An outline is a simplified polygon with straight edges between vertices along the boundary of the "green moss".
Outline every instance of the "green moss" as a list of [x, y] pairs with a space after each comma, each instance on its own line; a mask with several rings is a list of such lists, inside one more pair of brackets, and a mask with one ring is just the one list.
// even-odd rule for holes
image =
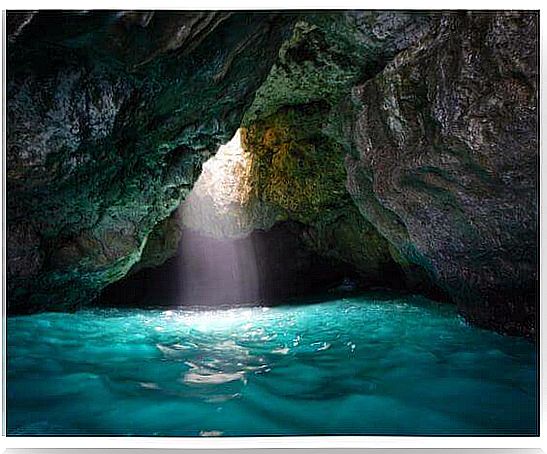
[[[357, 43], [353, 41], [353, 36], [340, 14], [321, 17], [312, 16], [306, 21], [301, 21], [296, 24], [291, 38], [285, 42], [280, 51], [278, 59], [266, 81], [257, 92], [253, 103], [243, 119], [243, 125], [248, 126], [260, 118], [268, 117], [284, 106], [304, 105], [319, 101], [334, 105], [350, 91], [351, 87], [361, 74], [364, 57]], [[318, 21], [319, 25], [313, 23]]]
[[325, 105], [316, 104], [283, 109], [262, 121], [255, 123], [243, 131], [243, 142], [245, 150], [254, 156], [252, 172], [254, 173], [255, 188], [258, 198], [270, 204], [277, 205], [287, 212], [292, 219], [305, 223], [309, 223], [338, 205], [348, 197], [344, 187], [346, 178], [343, 158], [343, 152], [340, 146], [321, 134], [321, 126], [325, 111]]

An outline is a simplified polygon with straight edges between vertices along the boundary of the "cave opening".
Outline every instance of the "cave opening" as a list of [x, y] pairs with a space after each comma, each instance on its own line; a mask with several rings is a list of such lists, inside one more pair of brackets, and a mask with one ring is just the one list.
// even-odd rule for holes
[[[257, 198], [258, 176], [253, 170], [253, 154], [244, 149], [239, 128], [230, 141], [219, 147], [218, 151], [203, 164], [201, 173], [187, 197], [160, 227], [161, 240], [153, 239], [149, 243], [152, 247], [171, 248], [168, 258], [146, 264], [137, 262], [127, 276], [107, 287], [97, 300], [96, 305], [118, 307], [202, 307], [206, 308], [272, 305], [299, 302], [321, 301], [334, 292], [344, 293], [356, 291], [362, 284], [357, 270], [349, 263], [319, 253], [305, 244], [306, 225], [290, 219], [278, 208]], [[394, 267], [385, 271], [390, 284], [403, 275]], [[144, 247], [144, 261], [152, 253]], [[292, 181], [286, 181], [282, 184], [290, 185]]]

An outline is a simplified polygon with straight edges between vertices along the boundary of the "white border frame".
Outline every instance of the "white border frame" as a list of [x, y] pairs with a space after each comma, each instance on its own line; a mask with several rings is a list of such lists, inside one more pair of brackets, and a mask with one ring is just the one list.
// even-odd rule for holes
[[[420, 437], [350, 436], [268, 437], [173, 438], [149, 437], [1, 437], [0, 448], [126, 448], [216, 449], [225, 448], [237, 449], [256, 448], [538, 448], [547, 447], [547, 424], [546, 411], [543, 399], [545, 395], [544, 365], [546, 346], [547, 318], [545, 310], [540, 310], [540, 334], [539, 395], [540, 401], [539, 412], [541, 437]], [[540, 183], [545, 181], [547, 169], [541, 154], [544, 148], [543, 133], [546, 122], [545, 97], [543, 92], [547, 89], [543, 63], [546, 52], [545, 30], [540, 1], [476, 0], [452, 1], [440, 0], [436, 1], [418, 0], [411, 1], [345, 0], [279, 0], [258, 5], [250, 0], [189, 0], [183, 1], [163, 0], [159, 5], [150, 0], [126, 0], [115, 2], [104, 0], [85, 1], [75, 0], [56, 0], [52, 1], [38, 0], [7, 0], [2, 7], [8, 9], [195, 9], [254, 10], [291, 9], [465, 9], [477, 10], [522, 9], [540, 10], [540, 105], [541, 109], [540, 124]], [[5, 246], [5, 206], [4, 151], [2, 151], [0, 179], [2, 191], [2, 245]], [[547, 238], [547, 228], [545, 221], [540, 224], [540, 262], [546, 263], [547, 250], [541, 248], [541, 238]], [[0, 264], [3, 315], [4, 313], [5, 291], [3, 265], [5, 261], [5, 247], [2, 247], [2, 260]], [[540, 184], [540, 216], [545, 214], [546, 187]], [[2, 92], [2, 124], [3, 150], [5, 145], [4, 81], [3, 77]], [[2, 316], [2, 382], [4, 377], [5, 318]], [[4, 39], [4, 18], [1, 19], [3, 76], [5, 70]], [[540, 280], [547, 283], [547, 266], [540, 270]], [[540, 290], [540, 307], [547, 291], [544, 286]], [[4, 405], [5, 388], [1, 398]]]

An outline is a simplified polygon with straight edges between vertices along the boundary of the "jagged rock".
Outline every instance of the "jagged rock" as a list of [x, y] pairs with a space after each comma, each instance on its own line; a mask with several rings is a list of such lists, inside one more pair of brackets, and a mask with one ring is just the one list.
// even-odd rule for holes
[[353, 100], [358, 106], [346, 143], [353, 143], [353, 152], [347, 157], [348, 189], [361, 212], [395, 248], [404, 259], [425, 269], [450, 296], [469, 320], [486, 327], [513, 334], [533, 335], [535, 330], [537, 271], [537, 186], [538, 169], [537, 90], [537, 13], [446, 13], [429, 35], [398, 55], [379, 75], [354, 89]]
[[138, 272], [143, 269], [157, 267], [161, 265], [176, 254], [182, 233], [183, 225], [179, 211], [175, 210], [168, 217], [156, 224], [148, 236], [138, 262], [133, 265], [127, 274], [133, 274]]
[[400, 51], [424, 36], [438, 19], [438, 13], [427, 14], [386, 11], [341, 11], [334, 13], [324, 13], [308, 14], [297, 23], [290, 39], [283, 44], [279, 56], [266, 81], [260, 88], [252, 105], [245, 115], [244, 127], [275, 114], [278, 110], [286, 107], [318, 103], [335, 104], [349, 92], [352, 86], [360, 80], [365, 80], [374, 76]]
[[11, 312], [70, 307], [91, 300], [103, 286], [122, 277], [138, 261], [152, 228], [175, 209], [198, 177], [205, 150], [209, 153], [232, 136], [254, 94], [264, 80], [294, 19], [290, 14], [210, 12], [67, 12], [41, 11], [35, 14], [8, 13], [7, 129], [8, 229], [8, 299]]
[[351, 109], [342, 113], [334, 107], [350, 93], [353, 84], [360, 80], [373, 77], [400, 51], [425, 36], [439, 19], [439, 14], [411, 14], [395, 12], [346, 12], [312, 15], [297, 23], [292, 37], [282, 47], [275, 65], [244, 118], [243, 147], [249, 155], [254, 194], [262, 203], [281, 210], [280, 218], [293, 220], [303, 224], [302, 241], [316, 253], [353, 266], [360, 275], [364, 286], [385, 285], [408, 288], [437, 296], [441, 293], [422, 269], [405, 263], [370, 223], [360, 215], [346, 188], [346, 170], [343, 164], [346, 151], [345, 130], [353, 120]]

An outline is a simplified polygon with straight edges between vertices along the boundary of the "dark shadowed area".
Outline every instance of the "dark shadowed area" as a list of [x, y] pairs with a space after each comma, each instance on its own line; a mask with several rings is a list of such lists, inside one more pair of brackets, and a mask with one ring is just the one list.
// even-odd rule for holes
[[188, 229], [183, 230], [177, 255], [160, 267], [141, 270], [125, 279], [108, 287], [97, 301], [97, 305], [116, 306], [170, 306], [237, 306], [282, 303], [284, 298], [301, 295], [318, 293], [342, 285], [345, 278], [354, 279], [356, 274], [352, 267], [339, 261], [325, 259], [302, 247], [299, 241], [300, 226], [290, 223], [283, 223], [275, 226], [269, 231], [254, 231], [249, 237], [234, 239], [216, 239]]

